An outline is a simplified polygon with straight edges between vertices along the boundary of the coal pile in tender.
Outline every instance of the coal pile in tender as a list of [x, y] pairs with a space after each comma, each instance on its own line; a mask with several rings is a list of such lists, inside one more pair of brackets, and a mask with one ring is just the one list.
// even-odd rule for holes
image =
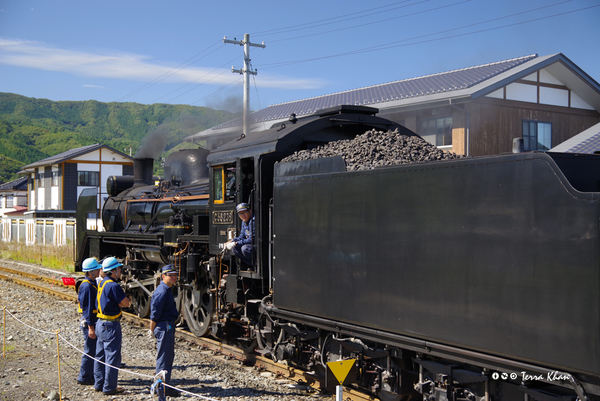
[[342, 140], [328, 143], [310, 150], [299, 151], [285, 158], [281, 162], [289, 162], [337, 156], [341, 156], [345, 161], [347, 171], [367, 170], [376, 168], [410, 163], [438, 161], [461, 158], [465, 156], [441, 150], [419, 137], [402, 135], [397, 130], [384, 132], [373, 129], [351, 140]]

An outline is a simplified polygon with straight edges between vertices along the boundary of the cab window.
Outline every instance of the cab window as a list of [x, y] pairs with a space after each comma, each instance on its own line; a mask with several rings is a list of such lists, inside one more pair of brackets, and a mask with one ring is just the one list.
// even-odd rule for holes
[[236, 168], [234, 163], [213, 168], [213, 197], [214, 203], [235, 202], [236, 198], [237, 185], [236, 184]]
[[225, 190], [226, 188], [225, 199], [227, 201], [235, 201], [236, 191], [236, 169], [234, 165], [229, 165], [231, 166], [226, 167], [226, 179]]
[[223, 167], [215, 167], [213, 170], [213, 199], [214, 203], [224, 203], [223, 193], [224, 195], [224, 190]]

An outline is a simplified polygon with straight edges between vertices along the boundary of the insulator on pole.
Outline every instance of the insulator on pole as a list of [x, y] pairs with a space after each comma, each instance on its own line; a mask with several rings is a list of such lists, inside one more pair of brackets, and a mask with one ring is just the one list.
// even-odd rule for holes
[[247, 136], [249, 129], [249, 122], [248, 117], [250, 104], [249, 103], [249, 89], [250, 75], [257, 75], [257, 70], [252, 71], [250, 68], [250, 46], [265, 48], [266, 46], [264, 40], [261, 44], [255, 43], [250, 43], [249, 34], [245, 34], [244, 39], [240, 41], [236, 40], [230, 40], [225, 37], [224, 36], [223, 43], [236, 44], [244, 46], [244, 65], [243, 69], [235, 69], [232, 65], [232, 73], [237, 73], [245, 75], [244, 76], [243, 105], [243, 124], [242, 137]]

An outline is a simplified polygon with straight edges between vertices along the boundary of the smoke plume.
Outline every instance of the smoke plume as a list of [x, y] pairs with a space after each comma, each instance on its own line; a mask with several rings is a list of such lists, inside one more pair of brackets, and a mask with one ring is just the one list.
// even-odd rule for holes
[[166, 145], [169, 128], [167, 124], [161, 124], [146, 135], [142, 141], [138, 150], [135, 155], [135, 158], [151, 158], [156, 159], [164, 152]]
[[235, 95], [233, 91], [229, 94], [226, 94], [222, 96], [218, 94], [214, 95], [209, 99], [205, 101], [205, 107], [207, 107], [216, 110], [223, 110], [228, 111], [232, 113], [241, 115], [243, 111], [243, 100], [239, 93], [239, 89], [235, 89]]

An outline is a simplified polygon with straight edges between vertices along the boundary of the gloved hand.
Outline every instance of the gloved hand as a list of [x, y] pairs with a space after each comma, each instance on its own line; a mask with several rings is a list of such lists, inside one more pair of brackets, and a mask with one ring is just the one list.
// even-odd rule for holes
[[227, 242], [225, 245], [226, 249], [228, 250], [232, 250], [236, 245], [236, 243], [232, 241], [231, 242]]
[[149, 329], [146, 334], [148, 337], [153, 338], [154, 336], [153, 331]]

